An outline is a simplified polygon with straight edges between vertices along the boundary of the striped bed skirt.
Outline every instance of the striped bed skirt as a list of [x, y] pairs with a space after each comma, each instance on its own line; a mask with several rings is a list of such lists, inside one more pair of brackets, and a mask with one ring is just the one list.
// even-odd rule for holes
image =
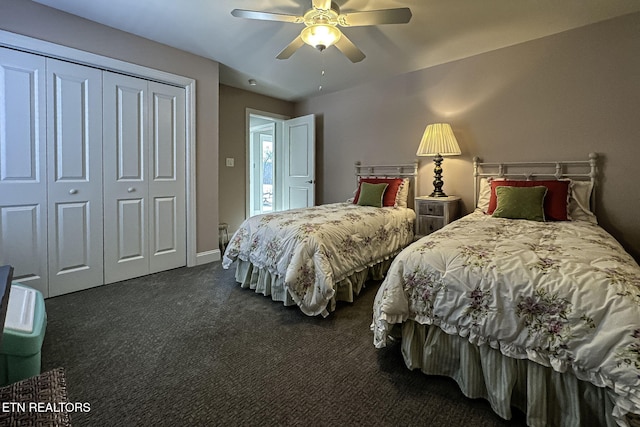
[[476, 346], [463, 337], [448, 334], [436, 326], [423, 325], [410, 320], [402, 324], [402, 354], [408, 369], [419, 369], [425, 374], [446, 376], [454, 379], [466, 397], [486, 399], [496, 414], [508, 421], [512, 416], [512, 407], [519, 408], [526, 416], [527, 424], [532, 427], [553, 426], [563, 427], [600, 426], [614, 427], [620, 425], [640, 426], [640, 418], [630, 414], [617, 421], [614, 415], [613, 391], [607, 388], [601, 388], [580, 380], [570, 373], [559, 373], [550, 368], [525, 359], [515, 359], [504, 356], [501, 352], [486, 345]]

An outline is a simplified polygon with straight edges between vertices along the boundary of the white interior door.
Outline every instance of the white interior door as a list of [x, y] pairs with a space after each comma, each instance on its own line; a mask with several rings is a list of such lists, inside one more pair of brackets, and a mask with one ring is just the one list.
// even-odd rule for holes
[[[163, 73], [149, 72], [156, 78], [173, 82], [178, 86], [158, 84], [38, 55], [0, 47], [0, 263], [14, 266], [14, 279], [39, 290], [48, 297], [187, 264], [187, 243], [189, 243], [189, 263], [195, 261], [195, 214], [190, 210], [188, 236], [186, 204], [194, 205], [193, 175], [186, 176], [187, 159], [194, 153], [192, 97], [193, 80]], [[113, 69], [122, 69], [119, 62], [101, 58], [97, 63]], [[76, 51], [56, 46], [59, 56], [73, 58]], [[139, 73], [140, 66], [123, 67], [133, 73]], [[115, 196], [105, 198], [105, 191]], [[25, 46], [32, 48], [31, 40]]]
[[104, 212], [105, 284], [186, 265], [186, 168], [185, 164], [186, 116], [185, 89], [122, 75], [104, 72], [104, 103], [103, 161], [104, 173]]
[[103, 73], [103, 169], [104, 191], [104, 271], [105, 283], [110, 283], [149, 273], [148, 220], [149, 215], [147, 170], [149, 155], [147, 139], [148, 125], [148, 101], [147, 80], [107, 72]]
[[186, 265], [185, 166], [185, 89], [158, 83], [149, 82], [151, 124], [149, 158], [150, 169], [149, 190], [149, 224], [152, 229], [149, 234], [150, 261], [149, 270], [152, 273]]
[[315, 115], [308, 115], [284, 121], [283, 126], [283, 152], [284, 160], [283, 183], [283, 209], [292, 209], [313, 206], [315, 202]]
[[8, 49], [0, 48], [0, 264], [11, 264], [14, 268], [14, 280], [19, 281], [42, 292], [44, 296], [48, 296], [47, 281], [47, 229], [46, 130], [45, 58]]
[[47, 58], [47, 82], [48, 200], [49, 296], [55, 296], [103, 284], [103, 256], [102, 185], [102, 72], [96, 69]]

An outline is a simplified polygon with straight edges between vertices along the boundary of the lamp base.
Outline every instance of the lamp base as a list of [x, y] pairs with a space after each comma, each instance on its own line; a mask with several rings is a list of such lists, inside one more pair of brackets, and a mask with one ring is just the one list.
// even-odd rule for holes
[[430, 194], [429, 197], [449, 197], [441, 190], [437, 192], [435, 191]]
[[438, 153], [434, 158], [435, 167], [434, 170], [435, 175], [433, 183], [434, 187], [434, 191], [430, 195], [429, 197], [447, 197], [447, 195], [443, 192], [442, 188], [444, 184], [442, 177], [442, 169], [441, 164], [443, 160], [442, 155]]

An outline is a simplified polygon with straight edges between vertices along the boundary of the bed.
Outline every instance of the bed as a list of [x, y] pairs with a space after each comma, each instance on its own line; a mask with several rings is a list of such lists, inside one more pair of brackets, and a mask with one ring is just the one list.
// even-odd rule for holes
[[321, 315], [325, 317], [336, 308], [336, 301], [353, 302], [368, 279], [381, 280], [395, 255], [413, 240], [415, 215], [412, 205], [418, 163], [394, 165], [366, 165], [356, 162], [355, 167], [357, 187], [353, 200], [254, 216], [245, 220], [231, 238], [223, 257], [223, 267], [228, 268], [236, 261], [236, 279], [241, 285], [287, 305], [298, 305], [302, 312], [310, 316]]
[[[406, 366], [431, 375], [442, 375], [454, 378], [467, 398], [485, 398], [500, 417], [510, 420], [513, 406], [522, 410], [530, 426], [638, 425], [640, 410], [640, 267], [615, 239], [596, 224], [592, 193], [596, 177], [597, 156], [592, 153], [587, 161], [538, 163], [483, 163], [474, 158], [477, 209], [472, 213], [413, 243], [396, 257], [376, 295], [372, 326], [375, 347], [381, 348], [398, 339]], [[549, 220], [563, 211], [556, 204], [548, 207], [547, 200], [561, 201], [565, 200], [564, 220]], [[568, 189], [564, 194], [539, 183], [548, 182]], [[527, 203], [534, 212], [519, 212]], [[546, 221], [530, 219], [541, 214]]]

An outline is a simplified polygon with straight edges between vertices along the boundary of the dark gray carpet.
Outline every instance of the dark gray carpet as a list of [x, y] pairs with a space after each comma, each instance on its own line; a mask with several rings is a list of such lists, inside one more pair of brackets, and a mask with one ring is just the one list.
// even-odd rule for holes
[[42, 351], [42, 371], [61, 366], [66, 370], [69, 402], [89, 402], [91, 411], [70, 414], [73, 426], [290, 426], [491, 426], [524, 425], [522, 413], [517, 413], [513, 422], [503, 421], [492, 412], [486, 401], [466, 399], [453, 381], [447, 378], [432, 377], [406, 369], [398, 345], [380, 350], [374, 349], [369, 325], [377, 284], [370, 283], [353, 304], [339, 303], [336, 311], [327, 318], [305, 316], [297, 307], [287, 307], [235, 284], [233, 270], [223, 270], [218, 262], [193, 268], [182, 268], [45, 300], [48, 324]]

